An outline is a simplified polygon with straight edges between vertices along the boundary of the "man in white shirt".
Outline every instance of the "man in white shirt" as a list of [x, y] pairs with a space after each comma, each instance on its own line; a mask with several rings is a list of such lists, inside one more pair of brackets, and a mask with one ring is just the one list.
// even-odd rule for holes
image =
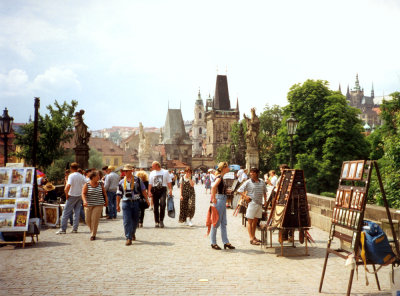
[[241, 172], [240, 176], [238, 172], [238, 179], [239, 183], [241, 183], [247, 180], [248, 178], [247, 174], [248, 170], [246, 169], [244, 169], [242, 173]]
[[160, 163], [155, 160], [152, 164], [152, 170], [149, 176], [149, 184], [148, 189], [149, 193], [149, 197], [152, 197], [154, 205], [154, 211], [155, 227], [157, 228], [159, 227], [164, 228], [164, 224], [163, 222], [165, 215], [167, 186], [169, 190], [167, 194], [172, 195], [172, 191], [171, 178], [169, 172], [166, 170], [162, 169]]
[[86, 182], [84, 176], [78, 172], [79, 164], [75, 162], [70, 165], [71, 174], [68, 176], [68, 180], [65, 189], [66, 203], [63, 212], [61, 220], [61, 226], [60, 230], [55, 233], [58, 234], [65, 234], [67, 227], [67, 221], [73, 211], [73, 228], [72, 233], [77, 233], [78, 228], [79, 224], [80, 213], [82, 204], [82, 188]]

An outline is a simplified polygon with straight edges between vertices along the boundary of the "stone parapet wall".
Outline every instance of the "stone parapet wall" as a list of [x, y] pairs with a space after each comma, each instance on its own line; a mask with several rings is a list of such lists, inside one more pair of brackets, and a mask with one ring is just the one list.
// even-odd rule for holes
[[[331, 223], [332, 212], [335, 205], [335, 201], [334, 198], [327, 197], [308, 193], [307, 198], [310, 209], [311, 224], [313, 227], [317, 227], [328, 232], [330, 227]], [[382, 219], [387, 219], [386, 211], [384, 207], [373, 205], [367, 204], [364, 218], [370, 220], [377, 222], [381, 222]], [[400, 213], [397, 213], [395, 209], [390, 209], [392, 219], [400, 221]]]

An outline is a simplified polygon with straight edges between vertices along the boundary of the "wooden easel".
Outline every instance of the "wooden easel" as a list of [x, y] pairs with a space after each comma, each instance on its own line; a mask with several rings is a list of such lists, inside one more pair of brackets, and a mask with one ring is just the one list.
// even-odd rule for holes
[[[278, 230], [280, 239], [279, 240], [281, 251], [279, 256], [284, 256], [283, 252], [285, 239], [284, 234], [289, 232], [292, 234], [291, 247], [294, 247], [294, 237], [295, 231], [299, 231], [299, 238], [301, 237], [305, 240], [305, 255], [295, 255], [298, 256], [308, 256], [307, 238], [306, 233], [310, 227], [310, 221], [304, 175], [303, 170], [294, 170], [290, 169], [283, 172], [278, 185], [276, 194], [272, 203], [272, 208], [265, 227], [262, 228], [262, 243], [266, 245], [268, 236], [265, 232], [270, 231], [270, 247], [272, 247], [272, 231]], [[285, 255], [289, 257], [294, 255]], [[304, 242], [299, 239], [302, 244]]]
[[[361, 232], [362, 230], [367, 197], [371, 178], [372, 169], [375, 168], [386, 211], [395, 245], [397, 259], [391, 264], [400, 263], [399, 257], [399, 247], [392, 221], [384, 189], [377, 162], [375, 161], [365, 161], [361, 160], [353, 161], [343, 162], [339, 185], [335, 201], [335, 207], [333, 211], [331, 227], [327, 247], [325, 259], [319, 289], [320, 294], [321, 292], [329, 254], [332, 253], [346, 260], [352, 252], [355, 256], [356, 266], [364, 264], [359, 253]], [[331, 245], [333, 238], [337, 238], [343, 241], [351, 244], [351, 252], [341, 249], [332, 250]], [[351, 270], [347, 290], [347, 295], [350, 295], [355, 268]], [[378, 290], [380, 290], [380, 285], [376, 270], [375, 263], [367, 261], [367, 265], [372, 265], [375, 275]], [[335, 227], [339, 227], [353, 232], [352, 237]]]
[[[27, 231], [24, 231], [23, 234], [22, 240], [20, 241], [0, 241], [0, 244], [10, 245], [11, 244], [17, 244], [15, 245], [21, 244], [22, 246], [23, 249], [27, 243], [25, 238], [28, 236], [30, 236], [32, 241], [27, 244], [35, 244], [37, 241], [38, 243], [39, 239], [38, 234], [27, 234]], [[36, 237], [36, 242], [35, 241], [35, 235]]]

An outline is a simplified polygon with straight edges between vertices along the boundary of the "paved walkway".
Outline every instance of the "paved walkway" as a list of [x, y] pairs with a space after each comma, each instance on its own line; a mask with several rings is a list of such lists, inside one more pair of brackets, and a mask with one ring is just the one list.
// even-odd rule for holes
[[[146, 211], [144, 227], [138, 230], [136, 235], [137, 239], [132, 246], [125, 246], [121, 214], [116, 221], [101, 219], [97, 241], [89, 241], [89, 232], [86, 226], [81, 225], [77, 234], [69, 233], [69, 227], [66, 235], [55, 235], [56, 229], [41, 230], [40, 241], [36, 246], [11, 250], [0, 249], [0, 295], [204, 295], [345, 295], [347, 287], [349, 272], [344, 266], [344, 260], [334, 256], [329, 258], [322, 294], [318, 291], [328, 234], [315, 228], [310, 231], [317, 244], [309, 249], [310, 257], [277, 257], [279, 249], [262, 249], [258, 246], [250, 245], [246, 229], [241, 224], [241, 218], [232, 216], [233, 210], [228, 210], [228, 237], [237, 250], [216, 251], [211, 249], [204, 225], [209, 198], [202, 186], [196, 185], [196, 213], [194, 219], [194, 227], [190, 228], [181, 226], [176, 219], [165, 218], [166, 229], [154, 229], [153, 211]], [[383, 291], [378, 292], [373, 276], [368, 274], [370, 285], [365, 286], [364, 271], [360, 268], [358, 279], [354, 278], [352, 291], [354, 295], [389, 295], [389, 267], [384, 267], [379, 273], [380, 281]], [[175, 206], [179, 214], [178, 189], [174, 188]], [[301, 246], [288, 251], [302, 253], [305, 249]], [[217, 241], [221, 247], [220, 231], [218, 232]]]

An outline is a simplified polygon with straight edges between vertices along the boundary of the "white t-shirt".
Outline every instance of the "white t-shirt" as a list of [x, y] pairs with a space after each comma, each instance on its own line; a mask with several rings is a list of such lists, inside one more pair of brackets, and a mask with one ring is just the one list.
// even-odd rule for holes
[[70, 189], [69, 190], [68, 195], [73, 196], [81, 196], [83, 187], [86, 182], [86, 181], [84, 176], [78, 172], [73, 172], [75, 173], [72, 173], [68, 176], [67, 185], [71, 185]]
[[247, 174], [243, 171], [243, 172], [240, 176], [239, 178], [238, 176], [238, 180], [240, 183], [247, 180], [248, 178]]
[[273, 186], [276, 186], [277, 184], [277, 182], [278, 178], [275, 174], [270, 180]]
[[151, 171], [149, 177], [149, 184], [154, 187], [158, 187], [157, 186], [158, 183], [162, 183], [163, 188], [164, 187], [167, 187], [167, 183], [171, 183], [171, 178], [169, 172], [166, 170], [162, 169], [158, 171], [156, 170]]

